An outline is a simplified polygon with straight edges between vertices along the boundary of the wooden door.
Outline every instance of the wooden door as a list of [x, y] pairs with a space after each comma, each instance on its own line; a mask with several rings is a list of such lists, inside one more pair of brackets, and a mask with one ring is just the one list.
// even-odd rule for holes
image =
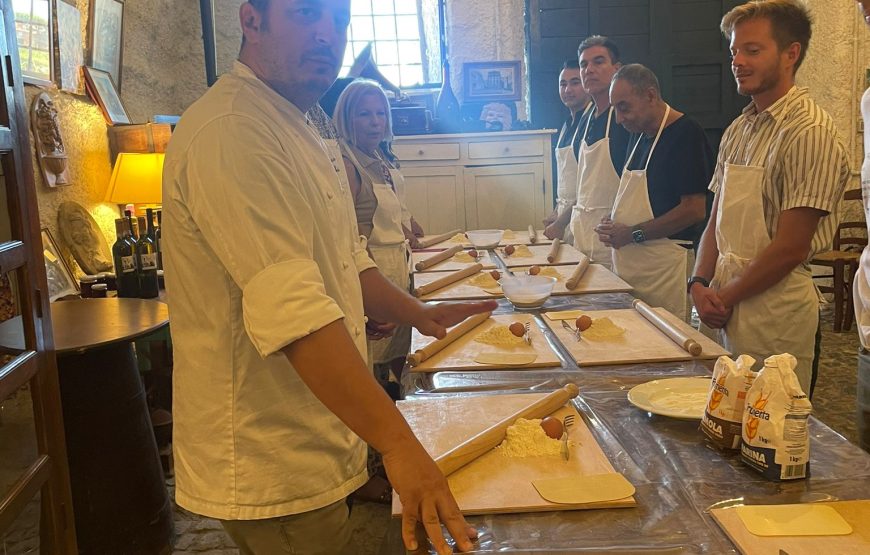
[[473, 167], [465, 168], [466, 220], [469, 229], [503, 229], [524, 230], [531, 224], [538, 225], [546, 215], [546, 183], [543, 176], [544, 165], [540, 163], [513, 164]]
[[405, 162], [400, 169], [405, 180], [405, 204], [411, 213], [427, 234], [443, 233], [456, 229], [466, 230], [465, 213], [465, 196], [462, 171], [461, 166], [414, 166]]
[[733, 0], [527, 0], [528, 42], [531, 120], [537, 126], [558, 128], [568, 115], [558, 96], [558, 76], [563, 60], [576, 57], [578, 44], [587, 36], [598, 34], [612, 37], [620, 47], [622, 63], [641, 63], [651, 68], [660, 80], [663, 96], [671, 105], [697, 119], [707, 132], [715, 151], [722, 133], [748, 100], [736, 94], [735, 84], [731, 74], [728, 44], [719, 30], [719, 23], [723, 14], [741, 2]]
[[[30, 550], [36, 546], [41, 553], [56, 554], [76, 553], [76, 547], [57, 371], [51, 328], [49, 304], [30, 149], [25, 103], [11, 1], [0, 0], [0, 69], [4, 89], [0, 97], [0, 185], [6, 194], [0, 194], [0, 279], [0, 312], [19, 315], [26, 347], [22, 350], [0, 346], [0, 403], [9, 408], [0, 419], [0, 542], [0, 551], [5, 552], [10, 541]], [[28, 538], [28, 526], [36, 513], [38, 525]]]

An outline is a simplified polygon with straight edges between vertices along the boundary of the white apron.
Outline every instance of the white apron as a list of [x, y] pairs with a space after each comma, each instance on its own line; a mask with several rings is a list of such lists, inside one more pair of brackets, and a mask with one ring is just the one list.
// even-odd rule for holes
[[[612, 249], [613, 271], [634, 288], [634, 295], [654, 307], [663, 307], [676, 316], [686, 320], [687, 310], [686, 279], [688, 259], [688, 250], [669, 238], [647, 240], [642, 243], [630, 243], [618, 249]], [[648, 190], [647, 169], [670, 112], [668, 105], [643, 170], [627, 170], [636, 151], [640, 138], [627, 159], [611, 215], [613, 221], [630, 227], [655, 218], [650, 204]]]
[[590, 146], [586, 142], [589, 126], [594, 116], [594, 110], [589, 116], [580, 147], [579, 168], [576, 203], [572, 210], [571, 222], [569, 227], [574, 237], [574, 246], [589, 257], [592, 261], [611, 269], [611, 249], [603, 244], [593, 230], [601, 221], [603, 217], [610, 215], [620, 182], [620, 178], [613, 166], [610, 153], [609, 133], [613, 111], [612, 106], [609, 110], [605, 137]]
[[[557, 199], [556, 203], [557, 217], [572, 209], [576, 203], [578, 178], [578, 160], [575, 155], [573, 145], [579, 131], [579, 124], [570, 143], [564, 147], [556, 147], [555, 152], [557, 171]], [[567, 243], [573, 244], [573, 235], [570, 225], [566, 229], [562, 240]], [[560, 133], [557, 144], [563, 140], [567, 126]], [[586, 114], [592, 106], [591, 102], [581, 116]]]
[[[859, 338], [864, 349], [870, 348], [870, 245], [862, 250], [859, 267], [854, 279], [853, 296], [855, 315]], [[868, 233], [870, 233], [870, 88], [863, 94], [861, 106], [864, 123], [864, 157], [861, 172], [861, 182], [865, 219], [868, 224]]]
[[[774, 354], [791, 353], [798, 361], [795, 372], [805, 393], [809, 394], [819, 307], [818, 295], [807, 267], [799, 266], [777, 284], [762, 293], [742, 301], [734, 306], [731, 317], [719, 334], [719, 342], [735, 356], [745, 354], [761, 361]], [[726, 163], [719, 193], [716, 233], [719, 254], [711, 286], [718, 289], [741, 275], [748, 263], [771, 243], [765, 222], [762, 191], [765, 166], [757, 165], [763, 158], [774, 159], [779, 148], [776, 142], [769, 150], [757, 152], [754, 160], [744, 161], [746, 165]]]
[[[387, 183], [383, 176], [374, 176], [367, 172], [368, 176], [372, 178], [372, 185], [377, 204], [373, 217], [373, 229], [368, 241], [368, 250], [384, 277], [404, 291], [410, 291], [410, 281], [409, 250], [402, 227], [405, 212], [397, 191], [404, 191], [404, 179], [399, 171], [390, 168], [390, 176], [393, 181], [393, 186]], [[406, 358], [410, 348], [411, 330], [409, 326], [398, 326], [390, 338], [368, 341], [369, 355], [372, 364], [387, 363], [398, 358]], [[362, 169], [363, 166], [348, 148], [348, 153], [357, 167]]]

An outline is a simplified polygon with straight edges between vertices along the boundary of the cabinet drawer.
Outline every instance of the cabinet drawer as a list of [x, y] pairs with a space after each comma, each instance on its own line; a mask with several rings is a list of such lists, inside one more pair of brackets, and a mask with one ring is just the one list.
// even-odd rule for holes
[[404, 161], [443, 160], [458, 160], [460, 157], [460, 147], [459, 143], [433, 143], [411, 144], [397, 144], [393, 143], [392, 148], [399, 160]]
[[544, 154], [541, 140], [518, 140], [516, 141], [488, 142], [470, 142], [468, 145], [468, 155], [470, 159], [499, 158], [526, 157], [531, 156], [540, 156]]

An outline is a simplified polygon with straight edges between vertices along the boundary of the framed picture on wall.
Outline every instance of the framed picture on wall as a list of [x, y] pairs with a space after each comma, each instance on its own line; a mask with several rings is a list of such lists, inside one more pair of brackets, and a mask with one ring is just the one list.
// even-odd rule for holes
[[84, 66], [83, 70], [87, 90], [92, 98], [99, 106], [106, 120], [109, 125], [126, 124], [132, 123], [129, 116], [122, 104], [116, 88], [109, 73], [95, 68]]
[[47, 278], [49, 297], [51, 302], [63, 297], [70, 295], [78, 295], [80, 291], [77, 283], [73, 275], [71, 270], [62, 256], [59, 249], [50, 232], [47, 228], [42, 228], [41, 232], [44, 260]]
[[472, 62], [463, 64], [463, 97], [465, 102], [478, 101], [504, 100], [508, 101], [521, 99], [522, 85], [520, 67], [520, 61], [494, 61], [492, 62]]
[[80, 68], [83, 64], [83, 51], [80, 25], [81, 17], [80, 11], [74, 6], [62, 0], [56, 3], [57, 48], [59, 56], [59, 69], [56, 73], [58, 85], [62, 90], [78, 94], [83, 94]]
[[121, 84], [122, 51], [123, 43], [123, 0], [91, 0], [89, 18], [89, 36], [90, 66], [104, 71], [110, 74], [118, 90], [120, 90]]

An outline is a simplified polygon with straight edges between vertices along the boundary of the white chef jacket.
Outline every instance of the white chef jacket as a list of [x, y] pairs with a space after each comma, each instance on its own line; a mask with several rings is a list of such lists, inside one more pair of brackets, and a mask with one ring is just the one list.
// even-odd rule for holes
[[311, 393], [279, 349], [341, 318], [364, 360], [367, 353], [359, 272], [375, 266], [366, 253], [345, 208], [349, 193], [338, 181], [336, 170], [315, 130], [307, 125], [303, 113], [256, 77], [248, 67], [239, 62], [183, 114], [166, 152], [163, 188], [163, 246], [174, 353], [174, 445], [177, 503], [186, 509], [217, 519], [259, 519], [310, 511], [342, 499], [366, 481], [366, 445]]

